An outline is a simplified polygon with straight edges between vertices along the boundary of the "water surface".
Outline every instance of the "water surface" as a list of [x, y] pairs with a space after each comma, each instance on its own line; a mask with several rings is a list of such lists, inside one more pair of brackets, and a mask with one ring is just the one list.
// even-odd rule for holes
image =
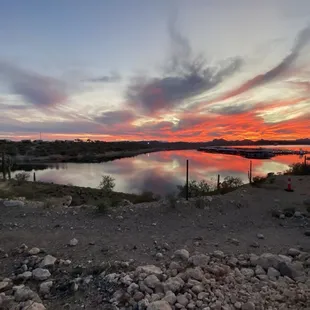
[[[134, 193], [140, 193], [143, 191], [151, 191], [157, 194], [163, 195], [176, 191], [176, 186], [184, 184], [185, 180], [186, 160], [189, 159], [189, 179], [200, 180], [204, 179], [216, 183], [217, 175], [220, 174], [222, 179], [226, 176], [231, 176], [240, 177], [244, 182], [248, 182], [248, 172], [250, 160], [238, 156], [219, 154], [210, 154], [193, 150], [185, 150], [183, 151], [167, 151], [140, 155], [136, 157], [122, 159], [104, 163], [63, 163], [51, 164], [43, 166], [28, 167], [27, 171], [32, 172], [36, 171], [36, 178], [38, 181], [59, 183], [60, 184], [69, 184], [86, 187], [92, 187], [97, 188], [100, 182], [102, 175], [111, 175], [115, 180], [116, 185], [115, 190], [123, 192]], [[288, 169], [289, 164], [303, 161], [303, 158], [297, 155], [288, 155], [284, 156], [278, 156], [267, 160], [253, 159], [253, 176], [260, 175], [265, 175], [269, 172], [282, 172]], [[310, 150], [310, 146], [282, 146], [278, 148], [284, 148]], [[15, 171], [13, 174], [22, 171]]]

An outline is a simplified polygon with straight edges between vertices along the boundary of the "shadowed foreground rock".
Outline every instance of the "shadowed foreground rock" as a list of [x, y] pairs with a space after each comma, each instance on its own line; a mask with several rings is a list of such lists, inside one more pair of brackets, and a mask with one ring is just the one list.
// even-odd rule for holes
[[[74, 294], [79, 292], [86, 297], [96, 293], [99, 298], [98, 309], [113, 309], [169, 310], [173, 309], [232, 310], [238, 309], [245, 310], [268, 309], [272, 310], [301, 309], [310, 309], [310, 254], [292, 248], [287, 251], [287, 255], [278, 255], [270, 253], [265, 253], [259, 256], [254, 254], [227, 255], [219, 250], [209, 254], [197, 254], [190, 256], [186, 249], [177, 250], [170, 260], [160, 266], [150, 265], [134, 267], [130, 268], [131, 262], [115, 262], [113, 273], [110, 265], [108, 269], [104, 264], [97, 267], [97, 271], [91, 270], [78, 271], [74, 268], [70, 270], [64, 260], [55, 258], [51, 261], [51, 255], [32, 255], [27, 252], [27, 248], [24, 244], [19, 254], [23, 259], [16, 267], [15, 275], [9, 278], [3, 278], [0, 282], [0, 309], [18, 309], [29, 310], [56, 309], [48, 306], [50, 300], [62, 298], [63, 294]], [[21, 267], [28, 270], [29, 276], [21, 276]], [[45, 269], [38, 267], [49, 261]]]

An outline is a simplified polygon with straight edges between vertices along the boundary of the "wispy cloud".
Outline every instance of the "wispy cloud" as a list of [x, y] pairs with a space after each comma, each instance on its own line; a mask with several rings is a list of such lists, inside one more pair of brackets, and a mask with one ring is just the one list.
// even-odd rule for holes
[[116, 72], [112, 72], [110, 75], [106, 75], [90, 78], [86, 81], [92, 82], [99, 83], [112, 83], [120, 81], [122, 79], [121, 75]]
[[121, 111], [112, 111], [104, 112], [99, 116], [95, 117], [95, 121], [107, 125], [112, 125], [121, 123], [125, 123], [133, 121], [136, 117], [136, 116], [132, 111], [128, 110], [122, 110], [124, 111], [119, 110]]
[[[277, 65], [271, 69], [264, 73], [256, 76], [235, 89], [231, 90], [215, 99], [210, 102], [207, 102], [208, 104], [225, 100], [239, 95], [257, 87], [271, 82], [275, 80], [291, 69], [305, 47], [305, 46], [309, 44], [310, 38], [310, 25], [301, 30], [297, 36], [293, 47], [290, 53]], [[201, 108], [203, 109], [205, 104], [201, 104]]]
[[126, 94], [127, 100], [134, 106], [149, 114], [156, 112], [163, 109], [169, 109], [180, 104], [186, 99], [204, 92], [213, 88], [219, 84], [226, 78], [230, 76], [238, 70], [242, 64], [242, 60], [237, 57], [233, 57], [222, 62], [215, 66], [208, 65], [203, 57], [193, 55], [189, 40], [177, 30], [174, 19], [169, 24], [169, 35], [172, 46], [172, 54], [170, 58], [164, 66], [164, 72], [162, 77], [137, 79], [133, 80], [128, 87]]
[[50, 106], [65, 102], [68, 98], [67, 90], [65, 83], [57, 79], [32, 72], [26, 70], [18, 67], [12, 64], [0, 61], [0, 77], [4, 82], [10, 89], [14, 94], [22, 96], [25, 101], [38, 107], [43, 107]]

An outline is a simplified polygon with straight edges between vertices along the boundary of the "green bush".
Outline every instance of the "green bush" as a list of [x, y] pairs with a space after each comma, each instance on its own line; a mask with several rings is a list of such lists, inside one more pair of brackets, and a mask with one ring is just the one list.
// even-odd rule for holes
[[239, 187], [243, 185], [244, 184], [242, 180], [238, 177], [226, 176], [228, 177], [225, 177], [223, 182], [222, 183], [222, 188], [225, 189], [234, 189]]
[[102, 178], [101, 183], [100, 181], [99, 188], [106, 194], [111, 194], [115, 186], [115, 179], [112, 177], [108, 175], [103, 175]]
[[28, 181], [30, 178], [30, 174], [25, 172], [20, 172], [22, 173], [17, 173], [15, 176], [16, 182], [17, 180], [18, 185], [20, 185], [26, 181]]
[[306, 165], [303, 163], [295, 163], [289, 166], [291, 167], [285, 172], [285, 174], [296, 175], [310, 175], [310, 165]]
[[[188, 185], [188, 189], [189, 197], [197, 197], [206, 196], [210, 193], [211, 189], [211, 186], [204, 180], [198, 182], [195, 180], [191, 180]], [[186, 197], [186, 188], [187, 190], [186, 184], [182, 186], [177, 186], [177, 187], [179, 191], [178, 195], [181, 197]]]
[[97, 210], [101, 213], [106, 213], [111, 209], [120, 206], [121, 200], [121, 199], [115, 196], [113, 197], [106, 197], [105, 199], [101, 200], [96, 204], [97, 208]]

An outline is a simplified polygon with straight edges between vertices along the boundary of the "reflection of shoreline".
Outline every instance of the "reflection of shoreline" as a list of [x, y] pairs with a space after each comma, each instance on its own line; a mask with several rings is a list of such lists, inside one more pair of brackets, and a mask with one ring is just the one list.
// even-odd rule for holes
[[[210, 183], [214, 184], [217, 180], [217, 175], [220, 174], [222, 180], [227, 176], [240, 177], [246, 184], [248, 181], [248, 173], [250, 160], [240, 157], [218, 154], [205, 154], [192, 150], [175, 150], [167, 152], [155, 152], [151, 154], [118, 160], [105, 163], [54, 163], [39, 165], [35, 165], [39, 168], [36, 176], [38, 181], [42, 180], [62, 184], [72, 184], [78, 186], [97, 188], [101, 180], [102, 175], [109, 175], [115, 178], [116, 185], [115, 190], [123, 192], [134, 192], [139, 193], [143, 191], [151, 191], [157, 194], [165, 195], [165, 194], [175, 190], [177, 185], [181, 185], [185, 183], [186, 173], [186, 160], [189, 159], [189, 179], [198, 181], [205, 180]], [[252, 160], [253, 164], [253, 176], [263, 176], [270, 172], [283, 172], [288, 168], [290, 164], [302, 161], [295, 155], [277, 157], [271, 160]], [[28, 164], [28, 171], [33, 170], [33, 166]]]
[[55, 169], [57, 170], [62, 169], [67, 169], [67, 163], [16, 163], [11, 167], [11, 171], [13, 172], [18, 171], [22, 171], [29, 172], [34, 170], [35, 171], [45, 170], [50, 169]]

